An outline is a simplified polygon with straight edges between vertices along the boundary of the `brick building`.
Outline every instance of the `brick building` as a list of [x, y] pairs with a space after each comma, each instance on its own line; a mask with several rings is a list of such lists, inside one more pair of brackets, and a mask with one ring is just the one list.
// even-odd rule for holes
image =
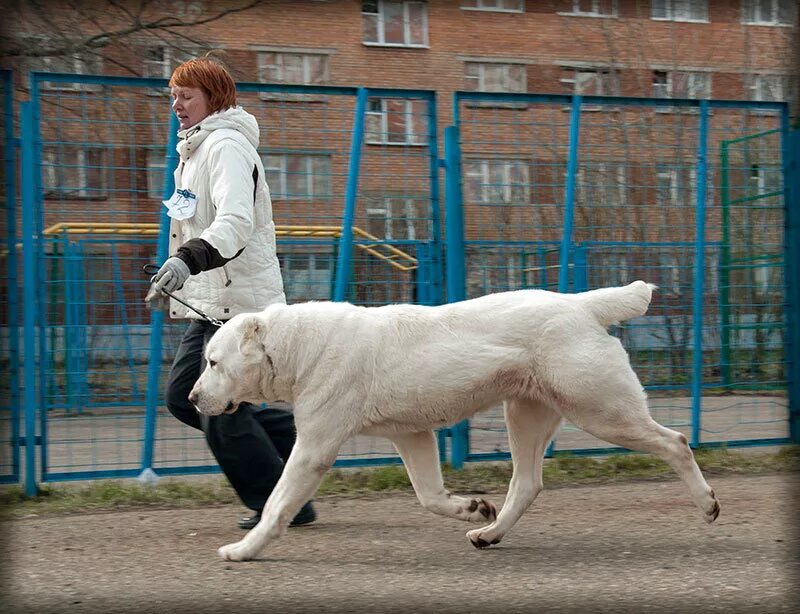
[[[456, 90], [496, 92], [791, 101], [797, 109], [798, 5], [790, 0], [486, 0], [285, 0], [267, 2], [190, 29], [150, 36], [140, 33], [91, 53], [28, 60], [25, 67], [70, 72], [168, 77], [177, 62], [211, 48], [219, 49], [239, 82], [430, 89], [437, 93], [437, 155], [441, 155], [442, 131], [453, 119], [452, 94]], [[696, 178], [684, 159], [694, 157], [694, 117], [681, 113], [619, 110], [609, 124], [589, 120], [585, 146], [604, 147], [596, 162], [579, 169], [576, 239], [674, 241], [694, 223], [689, 210]], [[464, 184], [469, 237], [495, 241], [529, 239], [554, 242], [560, 235], [568, 117], [563, 106], [548, 107], [537, 121], [523, 119], [536, 106], [511, 103], [465, 105]], [[258, 115], [268, 145], [263, 152], [278, 223], [301, 225], [339, 224], [347, 169], [353, 97], [261, 92], [241, 95], [243, 104]], [[119, 221], [154, 220], [163, 168], [162, 132], [91, 135], [114, 148], [87, 146], [84, 123], [55, 122], [46, 129], [63, 131], [43, 148], [43, 188], [52, 203], [44, 222], [96, 220], [98, 209], [90, 205], [113, 197], [117, 205], [99, 214]], [[368, 102], [364, 161], [356, 226], [382, 240], [405, 242], [425, 239], [431, 233], [430, 156], [425, 147], [429, 130], [424, 100], [372, 97]], [[291, 261], [299, 278], [328, 284], [333, 260], [331, 249], [292, 247], [305, 256]], [[110, 113], [107, 99], [91, 98], [92, 86], [50, 89], [54, 109], [80, 100], [82, 115]], [[138, 92], [139, 104], [113, 99], [116, 117], [128, 115], [143, 122], [166, 107], [162, 91]], [[770, 161], [742, 161], [739, 187], [762, 183], [776, 172]], [[170, 2], [173, 18], [193, 22], [218, 8], [210, 1]], [[625, 127], [642, 124], [649, 130], [668, 128], [658, 139], [670, 152], [659, 159], [646, 138], [635, 141]], [[524, 264], [491, 266], [496, 279], [482, 289], [502, 289], [507, 272]], [[111, 31], [120, 25], [108, 11], [83, 27]], [[56, 2], [49, 19], [66, 24], [77, 18]], [[752, 124], [752, 132], [771, 124], [767, 113], [736, 120]], [[376, 302], [409, 298], [405, 291], [378, 297]], [[78, 173], [64, 173], [65, 159], [78, 160]], [[711, 234], [719, 235], [719, 213], [712, 213]], [[323, 292], [299, 294], [299, 298], [322, 298]], [[518, 283], [540, 285], [541, 279], [527, 278]], [[532, 154], [527, 144], [546, 143]], [[619, 268], [620, 260], [610, 260], [607, 268]], [[387, 278], [403, 274], [383, 268]], [[373, 270], [362, 277], [381, 280]], [[82, 145], [62, 145], [73, 138]]]

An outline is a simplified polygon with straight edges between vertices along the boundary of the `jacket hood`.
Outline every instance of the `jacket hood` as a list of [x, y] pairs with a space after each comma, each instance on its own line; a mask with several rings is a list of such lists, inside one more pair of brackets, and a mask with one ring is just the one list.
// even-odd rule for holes
[[259, 140], [259, 128], [256, 118], [241, 107], [234, 107], [209, 115], [198, 124], [178, 132], [179, 141], [177, 149], [182, 159], [186, 159], [191, 152], [196, 150], [199, 146], [213, 131], [221, 129], [230, 129], [241, 133], [251, 144], [254, 148], [258, 148]]

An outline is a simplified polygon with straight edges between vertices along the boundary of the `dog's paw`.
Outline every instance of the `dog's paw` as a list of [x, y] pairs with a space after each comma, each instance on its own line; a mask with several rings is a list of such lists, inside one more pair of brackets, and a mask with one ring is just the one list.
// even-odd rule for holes
[[717, 518], [720, 512], [720, 506], [718, 501], [713, 490], [711, 490], [709, 494], [711, 499], [709, 503], [704, 511], [704, 518], [706, 522], [710, 524], [714, 522]]
[[489, 537], [489, 534], [483, 529], [476, 529], [467, 532], [466, 535], [472, 545], [478, 549], [483, 549], [487, 548], [491, 545], [494, 545], [500, 543], [502, 537]]
[[468, 509], [469, 515], [467, 520], [471, 522], [479, 522], [483, 523], [487, 521], [492, 522], [497, 519], [497, 508], [492, 502], [482, 498], [475, 498], [470, 500]]
[[257, 552], [253, 551], [245, 542], [245, 540], [241, 540], [241, 541], [223, 546], [218, 549], [219, 556], [224, 560], [237, 562], [251, 560], [256, 556]]

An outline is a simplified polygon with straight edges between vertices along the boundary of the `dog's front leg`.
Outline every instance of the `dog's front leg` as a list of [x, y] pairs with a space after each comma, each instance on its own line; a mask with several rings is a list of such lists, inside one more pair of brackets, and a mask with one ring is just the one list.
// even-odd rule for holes
[[325, 473], [333, 465], [343, 440], [334, 440], [327, 434], [324, 441], [298, 433], [297, 441], [278, 482], [265, 505], [260, 522], [240, 541], [222, 547], [217, 551], [223, 559], [231, 561], [241, 561], [252, 560], [271, 542], [283, 535], [291, 521], [304, 503], [313, 497]]

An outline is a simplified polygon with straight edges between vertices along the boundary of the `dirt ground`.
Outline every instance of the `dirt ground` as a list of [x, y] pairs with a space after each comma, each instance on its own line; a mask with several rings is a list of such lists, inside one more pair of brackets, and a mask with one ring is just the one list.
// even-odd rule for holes
[[3, 612], [148, 613], [177, 612], [283, 613], [302, 612], [504, 612], [770, 612], [797, 611], [798, 543], [796, 494], [800, 474], [710, 478], [723, 508], [718, 522], [710, 527], [704, 523], [680, 482], [643, 482], [546, 490], [502, 543], [482, 552], [474, 549], [463, 535], [470, 526], [423, 511], [411, 494], [352, 499], [318, 499], [319, 520], [312, 526], [295, 528], [251, 563], [226, 563], [216, 557], [216, 548], [242, 536], [235, 523], [242, 509], [236, 506], [181, 510], [141, 510], [28, 518], [2, 523]]

